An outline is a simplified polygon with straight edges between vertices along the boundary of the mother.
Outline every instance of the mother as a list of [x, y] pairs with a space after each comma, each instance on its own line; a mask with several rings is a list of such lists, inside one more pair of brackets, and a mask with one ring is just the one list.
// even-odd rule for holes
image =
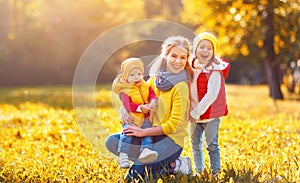
[[[158, 98], [158, 105], [156, 111], [153, 116], [153, 127], [144, 129], [134, 126], [129, 126], [122, 131], [127, 134], [125, 135], [137, 137], [129, 144], [130, 148], [129, 158], [134, 162], [128, 172], [126, 178], [129, 182], [135, 179], [147, 180], [147, 174], [155, 178], [159, 175], [171, 173], [176, 173], [180, 172], [184, 174], [191, 174], [191, 163], [189, 157], [180, 157], [184, 144], [184, 140], [187, 135], [186, 128], [188, 122], [189, 102], [189, 91], [187, 82], [192, 80], [193, 72], [188, 62], [190, 53], [190, 48], [189, 41], [185, 38], [181, 36], [174, 36], [166, 39], [162, 45], [161, 53], [159, 57], [152, 62], [150, 69], [150, 78], [148, 82], [154, 90]], [[142, 164], [137, 159], [139, 155], [140, 144], [141, 142], [139, 137], [143, 137], [146, 136], [153, 136], [153, 150], [157, 152], [158, 156], [157, 160], [149, 164]], [[121, 134], [115, 134], [108, 137], [106, 144], [107, 149], [117, 156], [118, 154], [118, 142]], [[127, 118], [128, 123], [128, 114], [122, 114]]]

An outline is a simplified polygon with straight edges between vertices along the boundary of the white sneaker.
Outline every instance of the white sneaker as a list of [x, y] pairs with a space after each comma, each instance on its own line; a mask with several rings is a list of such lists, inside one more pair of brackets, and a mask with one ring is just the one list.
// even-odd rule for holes
[[122, 151], [119, 155], [119, 161], [118, 161], [120, 168], [129, 168], [130, 166], [129, 160], [128, 159], [128, 155], [126, 153], [122, 153]]
[[186, 174], [191, 174], [192, 170], [190, 158], [188, 157], [178, 157], [180, 158], [176, 159], [176, 169], [175, 167], [176, 172], [175, 170], [176, 173], [181, 172], [183, 174], [188, 175]]
[[155, 161], [158, 157], [158, 153], [155, 151], [153, 151], [147, 148], [144, 148], [141, 153], [138, 159], [140, 162], [144, 164], [149, 163]]

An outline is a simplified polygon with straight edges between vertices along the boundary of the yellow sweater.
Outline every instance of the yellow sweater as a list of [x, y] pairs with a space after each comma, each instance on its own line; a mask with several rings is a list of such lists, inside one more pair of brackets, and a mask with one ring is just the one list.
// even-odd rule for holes
[[[140, 86], [136, 86], [135, 84], [129, 84], [124, 81], [123, 82], [120, 74], [115, 80], [112, 87], [113, 91], [118, 95], [123, 92], [125, 94], [130, 97], [133, 103], [141, 105], [150, 103], [149, 102], [148, 100], [149, 94], [149, 86], [143, 79]], [[143, 123], [144, 118], [144, 114], [140, 112], [129, 112], [129, 113], [134, 120], [134, 124], [141, 127]]]
[[188, 122], [188, 114], [190, 105], [189, 96], [189, 91], [187, 83], [182, 81], [176, 84], [171, 90], [167, 91], [161, 91], [156, 88], [154, 83], [154, 79], [153, 77], [148, 80], [149, 85], [155, 88], [155, 92], [158, 97], [158, 106], [156, 112], [153, 116], [153, 126], [161, 126], [164, 134], [171, 138], [177, 144], [182, 147], [184, 146], [184, 139], [187, 135], [186, 129]]

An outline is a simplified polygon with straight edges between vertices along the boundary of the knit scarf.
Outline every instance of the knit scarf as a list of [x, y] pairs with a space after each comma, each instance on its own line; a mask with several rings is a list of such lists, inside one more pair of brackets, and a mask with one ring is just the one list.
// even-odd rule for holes
[[186, 72], [187, 71], [183, 70], [178, 73], [173, 73], [170, 71], [159, 71], [157, 76], [155, 80], [156, 87], [160, 90], [163, 91], [167, 91], [171, 89], [178, 83], [182, 81], [188, 82], [186, 81], [188, 81]]

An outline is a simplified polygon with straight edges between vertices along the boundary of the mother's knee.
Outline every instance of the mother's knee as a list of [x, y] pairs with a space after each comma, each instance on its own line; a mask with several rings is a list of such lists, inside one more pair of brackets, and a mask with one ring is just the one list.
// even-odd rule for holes
[[118, 152], [118, 145], [119, 139], [117, 135], [119, 134], [114, 134], [116, 135], [112, 135], [108, 136], [105, 142], [106, 148], [111, 152], [114, 154], [117, 154]]

